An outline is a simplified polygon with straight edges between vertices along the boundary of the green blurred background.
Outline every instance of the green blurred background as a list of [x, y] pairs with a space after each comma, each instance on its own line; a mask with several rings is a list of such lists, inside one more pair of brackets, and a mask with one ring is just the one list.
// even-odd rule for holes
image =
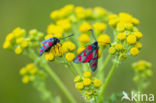
[[[76, 6], [92, 7], [99, 6], [106, 8], [106, 9], [115, 13], [124, 12], [128, 12], [141, 21], [141, 23], [139, 26], [140, 31], [144, 34], [142, 39], [143, 47], [142, 52], [136, 57], [131, 57], [127, 60], [122, 63], [116, 71], [108, 87], [106, 95], [110, 95], [113, 92], [120, 92], [124, 90], [130, 92], [135, 86], [132, 80], [133, 75], [133, 71], [131, 67], [131, 63], [140, 59], [144, 59], [152, 62], [153, 77], [151, 80], [151, 85], [143, 93], [151, 93], [156, 94], [156, 82], [155, 78], [156, 78], [155, 74], [156, 70], [155, 68], [156, 50], [155, 46], [156, 42], [156, 33], [155, 35], [156, 27], [156, 0], [0, 0], [0, 59], [0, 103], [48, 103], [48, 102], [41, 100], [38, 92], [30, 85], [26, 85], [22, 84], [20, 75], [19, 74], [19, 69], [27, 64], [31, 62], [31, 60], [24, 56], [20, 56], [16, 55], [12, 52], [7, 51], [2, 49], [2, 44], [4, 41], [6, 35], [10, 32], [16, 27], [19, 26], [28, 30], [36, 28], [42, 32], [46, 32], [47, 25], [51, 22], [49, 15], [52, 10], [58, 9], [62, 7], [67, 4], [73, 4]], [[67, 70], [56, 64], [51, 64], [59, 67], [55, 71], [61, 78], [73, 94], [76, 99], [81, 100], [80, 94], [74, 88], [73, 79], [71, 74]], [[66, 99], [60, 90], [54, 88], [58, 88], [54, 81], [49, 82], [48, 80], [49, 86], [55, 95], [62, 95], [64, 102], [62, 103], [67, 103]]]

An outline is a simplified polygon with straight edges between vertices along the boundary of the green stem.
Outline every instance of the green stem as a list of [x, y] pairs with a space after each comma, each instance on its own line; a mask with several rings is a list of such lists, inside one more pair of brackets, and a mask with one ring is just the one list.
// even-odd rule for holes
[[76, 102], [73, 98], [73, 96], [69, 93], [67, 89], [58, 77], [54, 72], [47, 64], [43, 63], [41, 65], [49, 74], [55, 81], [57, 84], [61, 89], [70, 101], [72, 103], [76, 103]]
[[80, 76], [82, 73], [82, 71], [80, 69], [82, 68], [78, 68], [80, 67], [74, 63], [72, 63], [75, 69]]
[[104, 71], [106, 67], [109, 63], [109, 62], [111, 59], [112, 55], [110, 53], [105, 60], [104, 64], [103, 65], [99, 70], [99, 72], [95, 75], [100, 78], [104, 77]]
[[75, 78], [76, 74], [73, 69], [72, 65], [70, 63], [66, 63], [66, 64], [68, 67], [68, 68], [72, 73]]
[[108, 75], [107, 76], [104, 84], [101, 90], [98, 101], [97, 103], [101, 103], [104, 96], [105, 91], [108, 84], [112, 76], [112, 75], [117, 67], [119, 60], [118, 62], [118, 58], [117, 61], [114, 62], [112, 68], [111, 66], [111, 70], [110, 70]]
[[40, 65], [40, 66], [44, 68], [51, 77], [53, 80], [54, 78], [54, 80], [56, 83], [64, 93], [67, 97], [71, 103], [76, 103], [75, 99], [73, 97], [69, 92], [62, 82], [52, 69], [51, 69], [45, 60], [41, 58], [38, 57], [40, 56], [37, 56], [35, 52], [33, 50], [29, 49], [29, 52], [31, 53], [28, 53], [29, 57], [33, 59], [33, 60], [38, 62]]

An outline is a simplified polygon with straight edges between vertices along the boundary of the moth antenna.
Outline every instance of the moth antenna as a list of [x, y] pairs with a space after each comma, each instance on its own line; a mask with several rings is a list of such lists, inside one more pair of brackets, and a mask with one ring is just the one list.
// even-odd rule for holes
[[72, 34], [63, 38], [59, 38], [61, 39], [65, 39], [70, 37], [74, 35], [75, 34]]
[[90, 31], [94, 39], [96, 40], [95, 35], [93, 29], [88, 30]]

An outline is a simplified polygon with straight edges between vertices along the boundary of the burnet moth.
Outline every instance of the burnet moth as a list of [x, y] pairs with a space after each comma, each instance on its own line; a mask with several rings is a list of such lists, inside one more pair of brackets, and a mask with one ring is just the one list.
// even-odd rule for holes
[[[73, 61], [75, 63], [89, 63], [90, 65], [91, 70], [94, 71], [96, 70], [98, 63], [98, 52], [99, 48], [97, 40], [96, 42], [95, 42], [92, 44], [86, 47]], [[95, 40], [96, 40], [95, 36], [94, 35], [93, 30], [90, 30]]]
[[[39, 57], [40, 56], [45, 52], [48, 52], [51, 48], [52, 47], [58, 43], [60, 43], [60, 39], [58, 39], [57, 37], [54, 37], [47, 39], [41, 42], [40, 44], [43, 44], [40, 49]], [[61, 39], [69, 38], [67, 37], [73, 36], [73, 34], [66, 37], [62, 38]]]

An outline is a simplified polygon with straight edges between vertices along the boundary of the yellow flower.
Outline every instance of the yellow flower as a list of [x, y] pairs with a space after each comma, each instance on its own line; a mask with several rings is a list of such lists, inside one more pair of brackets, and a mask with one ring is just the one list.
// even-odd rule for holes
[[25, 35], [25, 30], [20, 28], [21, 27], [18, 27], [14, 29], [12, 33], [16, 36], [14, 37], [19, 37]]
[[132, 23], [136, 25], [138, 25], [140, 23], [138, 19], [134, 18], [132, 18]]
[[96, 22], [97, 23], [93, 24], [94, 29], [100, 32], [104, 31], [106, 29], [106, 25], [104, 23]]
[[116, 19], [117, 19], [118, 16], [115, 14], [110, 14], [108, 17], [109, 20]]
[[143, 36], [141, 32], [136, 31], [135, 33], [134, 31], [134, 35], [139, 39], [143, 37], [141, 36]]
[[23, 75], [27, 73], [27, 69], [26, 68], [22, 68], [20, 71], [20, 75]]
[[104, 46], [111, 42], [110, 37], [106, 34], [101, 34], [98, 38], [97, 40], [99, 44], [99, 45]]
[[53, 19], [58, 19], [59, 17], [59, 12], [60, 11], [56, 10], [54, 11], [50, 14], [50, 17]]
[[141, 47], [142, 49], [142, 44], [139, 42], [138, 41], [135, 45], [136, 47], [140, 49]]
[[79, 30], [81, 32], [87, 32], [91, 29], [91, 25], [87, 22], [84, 22], [80, 25]]
[[74, 51], [76, 47], [74, 43], [70, 41], [67, 41], [63, 43], [62, 46], [64, 52]]
[[61, 27], [65, 30], [70, 30], [71, 29], [71, 25], [69, 19], [60, 19], [62, 20], [58, 20], [56, 23], [57, 25]]
[[10, 41], [14, 39], [14, 37], [15, 37], [13, 33], [9, 33], [6, 38], [6, 41]]
[[28, 41], [24, 40], [21, 44], [21, 47], [24, 48], [28, 47]]
[[22, 80], [23, 83], [26, 84], [29, 82], [29, 75], [28, 77], [27, 75], [23, 77]]
[[35, 67], [35, 65], [31, 63], [32, 64], [28, 64], [26, 67], [26, 70], [30, 71], [31, 69]]
[[16, 55], [17, 54], [21, 54], [23, 50], [22, 49], [21, 47], [17, 47], [15, 50]]
[[125, 24], [123, 22], [119, 22], [117, 25], [117, 31], [119, 31], [120, 32], [125, 30]]
[[114, 47], [110, 47], [109, 49], [109, 53], [112, 54], [113, 54], [117, 51], [116, 50]]
[[86, 34], [81, 34], [78, 39], [81, 43], [89, 43], [90, 41], [90, 39], [88, 35]]
[[47, 35], [44, 37], [45, 40], [51, 38], [55, 36], [51, 34]]
[[132, 64], [134, 65], [132, 65], [134, 69], [138, 71], [142, 71], [151, 67], [151, 63], [148, 62], [144, 60], [141, 60], [135, 63]]
[[131, 34], [131, 36], [130, 34], [127, 38], [127, 42], [130, 44], [135, 44], [136, 42], [136, 36]]
[[110, 20], [109, 21], [109, 25], [111, 26], [115, 26], [117, 23], [117, 19], [112, 19]]
[[54, 54], [50, 52], [47, 52], [45, 55], [45, 59], [49, 61], [54, 60]]
[[87, 78], [84, 78], [83, 82], [84, 86], [89, 86], [91, 83], [91, 79]]
[[85, 16], [88, 18], [92, 17], [92, 9], [91, 8], [87, 8], [85, 11]]
[[64, 31], [64, 29], [60, 26], [52, 24], [50, 24], [47, 29], [47, 33], [53, 35], [54, 37], [61, 38]]
[[84, 84], [81, 82], [77, 83], [76, 83], [75, 87], [79, 90], [83, 89], [84, 88]]
[[125, 27], [126, 29], [131, 30], [133, 26], [133, 24], [131, 23], [125, 23]]
[[75, 8], [75, 12], [78, 19], [84, 19], [85, 17], [85, 11], [83, 7], [78, 6], [78, 7]]
[[102, 54], [100, 50], [98, 50], [98, 58], [100, 58]]
[[73, 53], [67, 53], [66, 56], [65, 56], [67, 61], [72, 62], [74, 60], [75, 56], [75, 54]]
[[126, 37], [125, 33], [120, 33], [118, 34], [117, 35], [117, 39], [120, 40], [124, 40]]
[[16, 39], [16, 43], [19, 44], [23, 42], [25, 40], [23, 39], [25, 38], [21, 37]]
[[106, 14], [106, 10], [104, 8], [100, 7], [95, 7], [93, 11], [93, 15], [95, 19], [96, 18], [102, 17]]
[[131, 55], [135, 56], [139, 54], [139, 52], [138, 48], [134, 47], [130, 49], [130, 51]]
[[93, 81], [94, 86], [97, 88], [99, 88], [101, 85], [101, 81], [96, 79]]
[[50, 52], [54, 54], [56, 56], [62, 56], [64, 54], [64, 50], [60, 43], [57, 43], [57, 44], [52, 47], [54, 48], [51, 48]]
[[36, 67], [34, 69], [33, 67], [30, 71], [30, 74], [35, 75], [33, 74], [37, 73], [37, 71], [38, 71]]
[[118, 43], [118, 44], [115, 45], [116, 50], [120, 51], [121, 50], [123, 49], [123, 45]]
[[81, 76], [79, 75], [74, 78], [74, 82], [78, 82], [81, 81]]
[[70, 4], [65, 6], [64, 5], [63, 11], [65, 12], [65, 16], [67, 16], [72, 13], [74, 9], [74, 5]]
[[3, 48], [6, 49], [10, 48], [11, 46], [11, 45], [9, 41], [5, 41], [3, 45]]
[[127, 13], [121, 12], [119, 15], [119, 20], [122, 22], [131, 22], [132, 20], [132, 16], [131, 15]]
[[77, 54], [81, 53], [85, 48], [86, 47], [82, 46], [77, 49]]
[[91, 76], [91, 72], [84, 72], [83, 75], [85, 78], [90, 78]]

